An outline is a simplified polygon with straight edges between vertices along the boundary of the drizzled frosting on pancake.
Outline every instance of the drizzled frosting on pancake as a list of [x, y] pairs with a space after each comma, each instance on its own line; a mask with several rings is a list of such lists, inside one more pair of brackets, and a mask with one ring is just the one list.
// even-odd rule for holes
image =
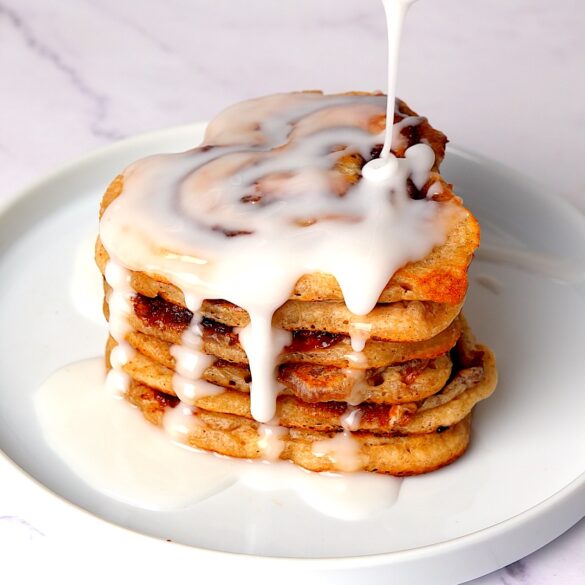
[[396, 110], [392, 149], [405, 151], [401, 159], [390, 153], [383, 159], [372, 159], [384, 140], [385, 95], [323, 95], [317, 92], [269, 95], [230, 107], [209, 124], [202, 146], [183, 153], [152, 156], [138, 161], [123, 172], [123, 192], [105, 209], [99, 235], [112, 260], [131, 270], [142, 271], [169, 281], [183, 290], [189, 309], [196, 313], [203, 299], [225, 299], [248, 310], [252, 323], [240, 332], [240, 339], [249, 358], [252, 375], [252, 415], [263, 423], [272, 419], [278, 388], [274, 371], [280, 350], [290, 342], [290, 334], [272, 328], [272, 313], [287, 300], [296, 281], [304, 274], [319, 272], [332, 274], [339, 282], [349, 311], [360, 316], [371, 311], [390, 277], [404, 264], [424, 257], [446, 237], [445, 207], [429, 198], [414, 199], [409, 196], [408, 181], [420, 191], [427, 181], [436, 156], [429, 145], [420, 143], [407, 147], [404, 129], [420, 123], [422, 119]]

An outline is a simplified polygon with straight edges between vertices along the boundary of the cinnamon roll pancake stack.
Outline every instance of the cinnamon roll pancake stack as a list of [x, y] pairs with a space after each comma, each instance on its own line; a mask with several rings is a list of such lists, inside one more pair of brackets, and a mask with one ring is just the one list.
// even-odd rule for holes
[[401, 476], [430, 472], [456, 460], [469, 446], [472, 408], [494, 391], [497, 377], [493, 353], [475, 341], [461, 311], [467, 288], [467, 271], [479, 241], [479, 224], [439, 174], [447, 138], [401, 101], [396, 102], [390, 154], [381, 156], [386, 126], [386, 97], [379, 94], [323, 95], [317, 91], [268, 96], [232, 106], [210, 123], [202, 145], [184, 153], [157, 155], [138, 161], [113, 180], [103, 198], [96, 261], [104, 277], [104, 311], [111, 330], [106, 349], [108, 386], [140, 409], [146, 419], [188, 446], [240, 458], [291, 461], [311, 471], [369, 471]]

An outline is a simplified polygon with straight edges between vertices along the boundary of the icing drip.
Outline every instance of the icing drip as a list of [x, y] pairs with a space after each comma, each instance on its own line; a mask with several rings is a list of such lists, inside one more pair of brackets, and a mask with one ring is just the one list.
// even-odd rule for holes
[[351, 322], [349, 332], [352, 348], [354, 352], [362, 352], [368, 339], [369, 339], [371, 333], [372, 325], [368, 323], [356, 322]]
[[109, 328], [110, 336], [118, 343], [112, 350], [110, 356], [111, 369], [107, 375], [105, 385], [107, 390], [113, 394], [122, 396], [127, 392], [130, 381], [129, 376], [123, 371], [123, 367], [127, 364], [134, 354], [134, 350], [126, 341], [126, 336], [131, 330], [128, 318], [132, 311], [131, 299], [134, 294], [131, 284], [131, 275], [129, 271], [114, 261], [109, 261], [105, 270], [105, 280], [111, 288], [111, 292], [108, 298], [108, 302], [110, 314], [109, 319]]
[[368, 368], [368, 360], [366, 355], [361, 351], [354, 351], [346, 355], [346, 359], [351, 363], [352, 367], [360, 370], [364, 370]]
[[[354, 342], [352, 336], [352, 347], [354, 351], [346, 355], [346, 359], [350, 362], [351, 366], [343, 370], [346, 377], [350, 378], [351, 388], [351, 394], [347, 401], [351, 405], [357, 405], [366, 400], [369, 395], [369, 387], [367, 383], [366, 373], [368, 366], [368, 361], [367, 356], [362, 352], [365, 345], [365, 340], [359, 352], [355, 350]], [[361, 336], [360, 341], [359, 345], [361, 345]]]
[[353, 437], [352, 431], [358, 430], [363, 413], [363, 411], [355, 406], [349, 405], [347, 409], [340, 419], [343, 431], [330, 438], [315, 442], [312, 447], [312, 453], [319, 457], [326, 457], [343, 471], [356, 471], [361, 467], [360, 448], [359, 442]]
[[[245, 102], [228, 109], [209, 124], [203, 146], [180, 154], [153, 156], [137, 162], [123, 172], [123, 193], [108, 206], [100, 226], [100, 238], [111, 258], [104, 274], [109, 285], [110, 333], [117, 345], [110, 353], [109, 392], [102, 392], [101, 359], [75, 364], [55, 373], [37, 392], [34, 402], [46, 437], [70, 466], [90, 484], [122, 500], [154, 509], [180, 509], [240, 481], [257, 489], [292, 489], [323, 513], [352, 520], [376, 513], [395, 502], [401, 481], [371, 474], [312, 474], [287, 463], [257, 465], [177, 447], [129, 405], [112, 398], [127, 391], [129, 378], [122, 370], [135, 352], [126, 341], [133, 298], [130, 269], [162, 277], [181, 289], [193, 319], [181, 342], [170, 349], [175, 361], [174, 390], [181, 402], [165, 411], [162, 422], [167, 435], [181, 444], [197, 429], [204, 426], [193, 403], [199, 397], [223, 391], [200, 378], [215, 358], [203, 354], [200, 307], [203, 299], [226, 299], [246, 309], [251, 324], [237, 333], [249, 359], [253, 380], [251, 391], [252, 414], [258, 421], [258, 447], [264, 459], [275, 461], [282, 455], [288, 431], [273, 419], [278, 386], [274, 375], [281, 349], [292, 341], [290, 333], [272, 327], [273, 312], [287, 300], [299, 276], [317, 271], [332, 274], [340, 284], [348, 309], [357, 316], [369, 314], [391, 275], [408, 261], [419, 260], [444, 239], [448, 217], [431, 198], [443, 189], [437, 181], [426, 190], [426, 199], [412, 200], [408, 195], [407, 180], [421, 190], [427, 181], [435, 156], [426, 144], [409, 145], [408, 130], [423, 119], [396, 111], [394, 94], [400, 31], [410, 0], [383, 0], [389, 27], [389, 95], [328, 96], [312, 93], [282, 94]], [[353, 383], [349, 406], [341, 418], [343, 431], [313, 445], [313, 453], [351, 471], [360, 468], [360, 444], [351, 433], [359, 429], [363, 411], [355, 406], [368, 398], [366, 345], [371, 327], [358, 319], [350, 324], [352, 352], [346, 357], [351, 367], [344, 370]], [[360, 161], [351, 182], [338, 168], [348, 155]], [[384, 131], [379, 121], [386, 112], [388, 123]], [[406, 153], [404, 158], [396, 158], [390, 149]], [[383, 142], [380, 160], [375, 156]]]
[[132, 311], [131, 299], [134, 293], [131, 284], [131, 276], [129, 271], [116, 262], [110, 261], [107, 265], [105, 271], [105, 278], [112, 290], [108, 298], [108, 302], [110, 311], [109, 326], [109, 331], [112, 338], [120, 345], [125, 344], [125, 337], [132, 329], [128, 321], [128, 318]]
[[[388, 95], [387, 120], [393, 120], [393, 106], [396, 96], [397, 77], [399, 61], [399, 51], [403, 25], [408, 9], [415, 0], [382, 0], [386, 18], [388, 39]], [[387, 125], [386, 134], [384, 145], [380, 158], [385, 158], [389, 155], [392, 142], [393, 133], [391, 125]]]
[[285, 447], [284, 439], [288, 434], [288, 429], [280, 426], [276, 423], [266, 424], [259, 425], [259, 433], [258, 446], [261, 452], [263, 460], [274, 461], [278, 460]]
[[104, 385], [107, 392], [113, 395], [120, 397], [126, 394], [128, 390], [130, 379], [126, 373], [119, 369], [111, 369], [107, 374]]
[[360, 422], [363, 415], [363, 411], [355, 406], [350, 405], [342, 416], [341, 421], [343, 428], [350, 431], [355, 431], [359, 429]]
[[263, 422], [271, 420], [275, 414], [277, 393], [283, 387], [277, 382], [275, 372], [278, 356], [284, 347], [290, 344], [293, 336], [288, 332], [272, 327], [272, 311], [258, 314], [250, 313], [250, 324], [239, 332], [239, 341], [249, 357], [252, 381], [250, 395], [250, 405], [252, 416], [257, 420]]
[[204, 372], [216, 359], [212, 356], [205, 354], [202, 350], [202, 329], [200, 325], [201, 316], [199, 312], [202, 300], [196, 300], [191, 297], [187, 301], [189, 308], [193, 313], [193, 317], [189, 326], [182, 336], [182, 343], [171, 347], [170, 353], [175, 359], [175, 368], [176, 372], [173, 376], [172, 383], [173, 390], [182, 403], [194, 404], [197, 398], [221, 393], [224, 389], [201, 379]]
[[167, 408], [164, 413], [162, 424], [164, 429], [172, 439], [180, 443], [184, 443], [195, 428], [203, 424], [193, 415], [196, 411], [196, 408], [181, 401], [175, 408]]
[[360, 444], [352, 435], [350, 431], [345, 430], [343, 432], [337, 433], [331, 438], [315, 442], [312, 446], [312, 453], [318, 457], [326, 457], [340, 469], [343, 471], [357, 471], [360, 467]]
[[351, 392], [349, 397], [347, 400], [348, 404], [355, 406], [360, 404], [368, 398], [370, 394], [370, 389], [368, 383], [367, 384], [366, 370], [362, 370], [353, 368], [346, 368], [343, 373], [350, 378], [351, 384]]
[[[173, 374], [172, 384], [173, 390], [183, 403], [194, 404], [197, 399], [202, 397], [215, 395], [221, 393], [225, 390], [218, 386], [212, 384], [204, 380], [198, 379], [191, 380], [184, 377], [179, 374]], [[213, 362], [212, 358], [209, 362]]]

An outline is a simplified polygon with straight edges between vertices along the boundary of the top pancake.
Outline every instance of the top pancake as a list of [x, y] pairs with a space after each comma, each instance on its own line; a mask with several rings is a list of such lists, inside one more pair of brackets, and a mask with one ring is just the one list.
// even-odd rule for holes
[[[467, 288], [467, 269], [479, 242], [479, 225], [471, 213], [463, 207], [460, 199], [453, 193], [451, 185], [447, 184], [438, 173], [438, 167], [444, 155], [446, 137], [431, 127], [427, 120], [421, 117], [419, 123], [403, 127], [402, 140], [394, 152], [398, 157], [402, 157], [407, 148], [418, 143], [429, 144], [435, 153], [435, 164], [427, 181], [420, 191], [410, 182], [411, 198], [425, 198], [432, 187], [430, 198], [453, 211], [446, 240], [435, 248], [422, 260], [408, 263], [397, 271], [388, 282], [380, 295], [379, 302], [386, 303], [404, 300], [423, 300], [457, 305], [463, 301]], [[328, 273], [304, 274], [297, 282], [289, 298], [304, 301], [343, 301], [343, 295], [335, 278]], [[185, 302], [182, 292], [154, 270], [147, 272], [133, 272], [132, 285], [134, 289], [148, 296], [158, 295], [176, 304], [184, 306]], [[332, 171], [341, 190], [355, 184], [361, 180], [361, 170], [366, 161], [361, 154], [352, 153], [338, 159]], [[103, 197], [100, 212], [100, 217], [111, 203], [124, 192], [124, 177], [120, 175], [114, 179]], [[376, 115], [369, 121], [367, 130], [373, 134], [379, 133], [385, 127], [385, 116]], [[103, 273], [108, 259], [108, 254], [99, 240], [96, 247], [96, 260]], [[399, 101], [395, 121], [399, 121], [406, 116], [416, 116], [415, 112]], [[375, 158], [380, 154], [373, 149], [370, 158]]]

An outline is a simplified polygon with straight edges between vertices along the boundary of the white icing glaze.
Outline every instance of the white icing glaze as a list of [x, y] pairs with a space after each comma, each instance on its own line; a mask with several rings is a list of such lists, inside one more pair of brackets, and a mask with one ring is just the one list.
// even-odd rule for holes
[[355, 471], [361, 467], [360, 449], [360, 445], [351, 432], [358, 430], [363, 413], [361, 409], [353, 405], [349, 404], [340, 421], [343, 428], [342, 432], [336, 433], [333, 437], [315, 442], [312, 446], [312, 453], [319, 457], [326, 457], [331, 460], [334, 464], [344, 471], [350, 472]]
[[[429, 146], [419, 144], [408, 149], [406, 158], [396, 159], [389, 155], [380, 178], [369, 166], [364, 178], [340, 197], [336, 190], [340, 178], [330, 171], [336, 160], [351, 150], [330, 151], [344, 144], [366, 156], [382, 137], [362, 128], [374, 112], [384, 113], [384, 96], [323, 96], [316, 94], [290, 94], [264, 97], [232, 107], [210, 124], [205, 147], [177, 155], [160, 155], [139, 161], [124, 172], [124, 192], [105, 210], [100, 229], [101, 238], [111, 257], [130, 269], [157, 273], [182, 289], [186, 298], [226, 299], [246, 309], [252, 320], [239, 336], [249, 358], [252, 375], [252, 414], [257, 420], [267, 422], [274, 416], [275, 397], [279, 389], [274, 373], [278, 355], [287, 341], [271, 324], [273, 312], [288, 299], [296, 281], [304, 274], [315, 272], [333, 273], [341, 286], [347, 307], [357, 316], [370, 312], [391, 275], [406, 262], [423, 257], [446, 236], [438, 204], [428, 200], [414, 201], [407, 196], [406, 181], [409, 176], [418, 185], [425, 181], [435, 156]], [[263, 196], [263, 201], [252, 204], [240, 201], [245, 196]], [[232, 232], [246, 231], [251, 233], [227, 238], [221, 230]], [[346, 125], [329, 127], [342, 115]], [[218, 146], [213, 143], [230, 144], [243, 140], [242, 146]]]
[[[124, 173], [124, 192], [107, 209], [100, 226], [101, 239], [111, 257], [105, 274], [110, 287], [110, 333], [119, 345], [111, 352], [112, 369], [106, 378], [107, 393], [102, 388], [103, 371], [99, 359], [67, 366], [49, 379], [35, 395], [35, 407], [48, 441], [82, 479], [116, 498], [153, 509], [188, 506], [239, 481], [258, 489], [291, 489], [324, 514], [351, 520], [380, 512], [397, 499], [401, 480], [372, 474], [313, 474], [285, 462], [263, 464], [231, 460], [175, 445], [168, 436], [181, 443], [200, 422], [189, 402], [213, 390], [200, 376], [213, 359], [201, 353], [200, 308], [203, 298], [228, 300], [248, 310], [251, 325], [238, 332], [252, 370], [252, 413], [261, 423], [258, 445], [265, 459], [276, 460], [281, 455], [287, 431], [272, 420], [278, 386], [273, 375], [281, 349], [290, 342], [290, 334], [271, 327], [273, 312], [287, 300], [298, 277], [311, 272], [331, 273], [339, 281], [348, 309], [359, 317], [371, 311], [388, 279], [404, 263], [422, 258], [445, 237], [446, 221], [433, 201], [411, 201], [405, 188], [408, 177], [420, 190], [435, 160], [432, 150], [422, 143], [408, 148], [405, 158], [397, 159], [389, 149], [406, 147], [403, 128], [420, 123], [421, 117], [406, 116], [393, 125], [395, 85], [401, 27], [410, 0], [383, 0], [389, 27], [389, 100], [382, 96], [324, 96], [317, 94], [284, 94], [248, 101], [228, 109], [209, 124], [203, 147], [179, 154], [154, 156], [134, 163]], [[181, 289], [194, 318], [180, 345], [172, 347], [177, 372], [172, 385], [181, 402], [163, 415], [165, 433], [145, 422], [135, 408], [116, 398], [127, 391], [129, 378], [122, 370], [134, 350], [126, 343], [132, 292], [129, 270], [141, 270], [164, 277]], [[350, 405], [341, 419], [344, 431], [314, 445], [313, 452], [351, 471], [359, 467], [359, 444], [350, 433], [358, 427], [363, 411]], [[370, 333], [367, 325], [356, 319], [351, 326], [351, 368], [345, 369], [354, 382], [350, 404], [359, 404], [365, 397], [367, 359], [362, 352]], [[362, 180], [349, 188], [332, 169], [343, 155], [358, 153], [367, 161], [373, 148], [384, 142], [381, 157], [364, 165]], [[369, 123], [387, 110], [389, 122], [384, 132], [373, 131]], [[428, 199], [441, 191], [437, 182], [429, 190]], [[227, 238], [229, 231], [247, 234]], [[95, 442], [96, 434], [107, 440]]]
[[352, 435], [350, 431], [346, 430], [335, 434], [333, 437], [315, 442], [312, 446], [312, 453], [318, 457], [326, 457], [331, 461], [340, 469], [347, 472], [352, 472], [360, 469], [360, 447], [359, 443]]
[[277, 464], [255, 465], [249, 466], [248, 471], [241, 476], [240, 481], [244, 484], [259, 491], [270, 492], [277, 490], [293, 491], [307, 504], [320, 512], [321, 514], [348, 521], [358, 520], [379, 514], [398, 500], [403, 479], [364, 472], [342, 473], [313, 473], [283, 461]]
[[190, 433], [197, 427], [201, 425], [201, 421], [192, 415], [198, 410], [191, 405], [181, 402], [174, 408], [167, 408], [163, 416], [162, 427], [172, 439], [180, 443], [185, 443]]
[[181, 401], [187, 404], [194, 404], [198, 398], [220, 394], [225, 390], [221, 387], [210, 383], [204, 380], [199, 379], [195, 380], [189, 380], [178, 374], [174, 374], [172, 380], [172, 386], [176, 396], [180, 398]]
[[276, 380], [275, 372], [278, 356], [284, 347], [290, 343], [292, 339], [291, 333], [274, 327], [271, 325], [273, 310], [257, 312], [253, 321], [239, 332], [239, 341], [249, 357], [249, 366], [252, 379], [250, 397], [250, 407], [252, 415], [257, 421], [268, 421], [274, 417], [275, 411], [275, 403], [278, 392], [282, 387]]
[[349, 332], [351, 345], [354, 352], [362, 352], [365, 347], [365, 345], [370, 336], [372, 327], [371, 323], [365, 323], [357, 321], [350, 322]]
[[213, 356], [208, 355], [183, 343], [182, 345], [175, 345], [171, 347], [170, 353], [175, 359], [175, 371], [186, 379], [199, 379], [205, 370], [212, 364], [214, 360]]
[[[320, 474], [306, 471], [286, 462], [269, 463], [258, 461], [238, 460], [188, 448], [179, 444], [195, 425], [203, 424], [190, 415], [194, 411], [187, 404], [166, 410], [163, 420], [167, 433], [147, 422], [135, 407], [103, 390], [104, 370], [102, 357], [69, 365], [52, 375], [34, 394], [34, 407], [47, 442], [76, 474], [94, 488], [116, 499], [141, 507], [156, 510], [186, 508], [237, 483], [262, 491], [292, 490], [305, 502], [323, 514], [351, 521], [380, 513], [396, 501], [401, 483], [397, 478], [364, 473], [342, 474]], [[264, 437], [271, 433], [269, 450], [274, 455], [284, 431], [270, 425], [264, 425]], [[178, 443], [169, 441], [169, 435]]]
[[193, 317], [189, 326], [182, 336], [181, 344], [173, 345], [170, 350], [171, 355], [175, 358], [175, 373], [172, 379], [172, 386], [173, 390], [182, 403], [193, 404], [197, 398], [219, 394], [224, 389], [201, 379], [204, 372], [215, 360], [213, 356], [206, 354], [202, 351], [202, 332], [200, 324], [201, 317], [199, 310], [202, 300], [191, 297], [187, 300], [193, 313]]
[[129, 271], [118, 263], [113, 261], [109, 261], [106, 266], [105, 273], [105, 278], [112, 290], [108, 297], [108, 303], [110, 312], [109, 321], [109, 329], [111, 337], [120, 345], [125, 343], [126, 336], [132, 329], [128, 321], [128, 318], [132, 311], [131, 298], [135, 294], [131, 286], [131, 276]]
[[350, 379], [351, 387], [351, 392], [349, 397], [347, 403], [354, 406], [358, 405], [369, 398], [370, 392], [369, 386], [367, 382], [366, 371], [365, 369], [345, 368], [343, 371], [345, 375]]
[[120, 397], [124, 396], [128, 390], [130, 382], [130, 378], [126, 373], [119, 369], [111, 369], [107, 374], [104, 386], [109, 395]]
[[259, 435], [258, 446], [261, 452], [263, 459], [270, 461], [277, 461], [282, 453], [285, 446], [284, 438], [288, 435], [288, 429], [278, 425], [278, 421], [272, 421], [271, 424], [261, 424], [259, 427]]
[[110, 364], [112, 369], [108, 372], [105, 387], [112, 395], [123, 396], [128, 390], [131, 378], [121, 369], [132, 357], [135, 351], [126, 340], [126, 335], [132, 330], [128, 318], [132, 311], [131, 298], [135, 294], [131, 286], [131, 275], [129, 271], [111, 259], [106, 265], [105, 274], [105, 279], [112, 289], [108, 297], [109, 313], [109, 328], [110, 336], [116, 341], [117, 346], [113, 348], [110, 354]]
[[[403, 26], [407, 11], [410, 6], [415, 0], [382, 0], [386, 18], [388, 41], [388, 84], [387, 120], [392, 121], [394, 113], [393, 104], [396, 98], [396, 90], [399, 61], [399, 52]], [[386, 158], [390, 152], [392, 143], [393, 133], [391, 124], [387, 124], [385, 141], [381, 156], [382, 159]]]
[[342, 416], [341, 421], [343, 428], [350, 431], [354, 431], [358, 430], [363, 414], [362, 410], [353, 405], [349, 405], [346, 411]]
[[352, 351], [345, 356], [350, 363], [352, 368], [363, 370], [368, 369], [368, 360], [366, 355], [361, 351]]
[[140, 413], [123, 399], [116, 398], [103, 390], [104, 370], [103, 359], [98, 358], [75, 363], [53, 374], [34, 395], [34, 406], [47, 442], [76, 474], [94, 488], [122, 501], [149, 509], [170, 509], [188, 506], [235, 483], [237, 479], [230, 470], [216, 467], [187, 449], [174, 444], [164, 432], [144, 420]]
[[131, 359], [134, 353], [133, 348], [126, 343], [113, 348], [110, 354], [110, 363], [113, 369], [117, 370], [121, 370], [123, 366], [127, 364]]

